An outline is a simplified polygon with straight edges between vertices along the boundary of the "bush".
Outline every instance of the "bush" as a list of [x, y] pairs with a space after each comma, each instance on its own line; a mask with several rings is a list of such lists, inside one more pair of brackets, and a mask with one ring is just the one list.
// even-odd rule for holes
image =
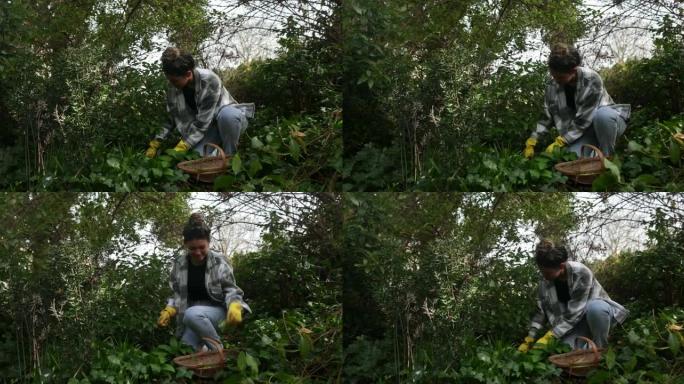
[[602, 72], [605, 85], [609, 93], [617, 103], [630, 103], [634, 112], [630, 125], [637, 127], [644, 125], [653, 120], [665, 120], [684, 111], [682, 88], [684, 87], [684, 41], [681, 37], [681, 31], [667, 19], [659, 31], [660, 37], [655, 40], [656, 46], [655, 53], [652, 58], [629, 61], [615, 66]]
[[661, 215], [656, 221], [651, 230], [652, 246], [645, 250], [613, 255], [605, 260], [596, 263], [595, 268], [597, 278], [615, 300], [621, 303], [629, 303], [630, 308], [637, 313], [649, 313], [658, 308], [673, 306], [680, 306], [684, 301], [684, 280], [680, 278], [684, 275], [684, 265], [681, 258], [684, 253], [684, 230], [677, 228], [676, 220], [667, 220]]
[[589, 377], [588, 384], [612, 383], [621, 384], [646, 382], [651, 383], [676, 384], [681, 383], [684, 378], [684, 337], [682, 331], [684, 324], [684, 310], [675, 307], [664, 309], [653, 315], [628, 320], [624, 327], [612, 336], [618, 339], [603, 355], [600, 369], [593, 372]]

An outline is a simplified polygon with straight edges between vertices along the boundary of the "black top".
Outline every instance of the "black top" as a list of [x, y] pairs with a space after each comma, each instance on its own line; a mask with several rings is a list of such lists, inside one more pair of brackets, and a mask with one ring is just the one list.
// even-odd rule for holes
[[569, 287], [567, 281], [563, 281], [559, 279], [555, 279], [554, 282], [558, 299], [561, 302], [566, 303], [570, 300], [570, 296]]
[[185, 100], [187, 104], [193, 111], [197, 111], [197, 108], [194, 95], [194, 89], [195, 88], [190, 85], [183, 88], [183, 92]]
[[197, 266], [188, 261], [188, 301], [189, 305], [193, 305], [194, 303], [201, 302], [206, 305], [208, 304], [213, 305], [222, 306], [223, 304], [215, 301], [207, 293], [205, 281], [206, 261], [201, 265]]
[[575, 95], [576, 91], [576, 87], [567, 85], [564, 86], [564, 87], [566, 98], [566, 102], [569, 107], [576, 112]]

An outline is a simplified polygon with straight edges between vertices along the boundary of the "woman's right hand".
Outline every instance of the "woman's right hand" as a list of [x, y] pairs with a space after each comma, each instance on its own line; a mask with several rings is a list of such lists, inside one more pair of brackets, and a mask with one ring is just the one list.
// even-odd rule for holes
[[170, 306], [166, 306], [161, 312], [157, 324], [161, 327], [166, 327], [169, 323], [171, 317], [175, 316], [176, 312], [175, 308]]

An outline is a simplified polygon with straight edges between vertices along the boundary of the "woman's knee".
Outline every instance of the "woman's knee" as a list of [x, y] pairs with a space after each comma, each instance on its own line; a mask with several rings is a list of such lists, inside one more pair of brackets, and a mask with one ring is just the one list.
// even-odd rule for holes
[[191, 307], [186, 310], [186, 311], [183, 317], [183, 324], [187, 326], [200, 320], [204, 317], [206, 317], [204, 313], [196, 307]]
[[241, 124], [242, 119], [241, 115], [241, 111], [234, 107], [228, 106], [221, 109], [217, 119], [220, 126], [234, 128], [240, 129]]
[[588, 319], [592, 319], [609, 318], [610, 316], [610, 305], [603, 300], [596, 299], [590, 301], [587, 305], [586, 315]]
[[614, 125], [616, 123], [618, 115], [617, 111], [609, 107], [602, 107], [598, 108], [593, 119], [593, 124], [595, 128], [597, 127], [601, 128]]

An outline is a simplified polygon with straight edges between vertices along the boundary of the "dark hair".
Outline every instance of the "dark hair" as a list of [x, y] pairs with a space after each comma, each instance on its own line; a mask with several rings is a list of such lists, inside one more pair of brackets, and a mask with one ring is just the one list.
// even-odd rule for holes
[[564, 244], [557, 244], [548, 239], [543, 239], [537, 244], [535, 252], [535, 258], [536, 262], [539, 267], [554, 268], [558, 268], [560, 264], [568, 260], [568, 251]]
[[184, 241], [186, 242], [191, 240], [200, 239], [205, 239], [210, 242], [210, 230], [209, 226], [205, 222], [203, 216], [199, 213], [193, 213], [190, 217], [184, 228], [183, 233]]
[[181, 76], [195, 68], [195, 61], [191, 54], [181, 49], [173, 47], [168, 47], [163, 53], [161, 59], [163, 72], [168, 75]]
[[557, 43], [552, 46], [548, 61], [548, 66], [552, 71], [562, 73], [567, 73], [577, 66], [580, 66], [582, 61], [581, 57], [577, 49], [570, 45], [562, 43]]

